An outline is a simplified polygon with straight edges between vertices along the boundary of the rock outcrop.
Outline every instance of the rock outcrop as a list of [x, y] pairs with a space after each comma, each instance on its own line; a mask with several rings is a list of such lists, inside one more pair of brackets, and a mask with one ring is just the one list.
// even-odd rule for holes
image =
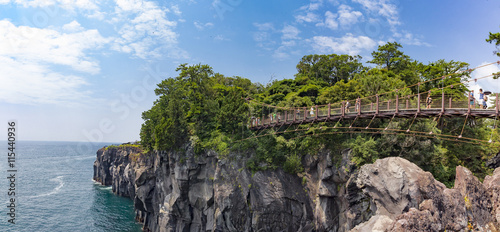
[[218, 159], [217, 154], [211, 151], [195, 155], [189, 145], [183, 152], [153, 152], [142, 154], [132, 147], [101, 149], [97, 152], [97, 159], [94, 165], [94, 179], [106, 185], [111, 185], [116, 194], [134, 199], [137, 220], [143, 222], [144, 231], [351, 231], [461, 231], [469, 229], [494, 232], [500, 219], [500, 169], [480, 183], [466, 168], [458, 167], [455, 188], [449, 189], [415, 165], [401, 158], [386, 158], [356, 169], [349, 156], [350, 152], [346, 150], [339, 154], [322, 153], [312, 156], [308, 155], [303, 157], [304, 172], [297, 175], [285, 173], [281, 170], [250, 172], [242, 166], [244, 160], [230, 159]]

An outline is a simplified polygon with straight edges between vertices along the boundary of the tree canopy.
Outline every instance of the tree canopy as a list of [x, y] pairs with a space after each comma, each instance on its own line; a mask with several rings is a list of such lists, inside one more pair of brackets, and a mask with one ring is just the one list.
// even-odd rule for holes
[[[482, 146], [474, 144], [459, 144], [438, 138], [410, 136], [405, 134], [371, 133], [315, 135], [315, 131], [323, 131], [322, 126], [333, 126], [327, 122], [316, 125], [298, 125], [289, 133], [274, 133], [288, 128], [277, 128], [255, 132], [248, 129], [249, 117], [266, 117], [274, 112], [275, 108], [247, 102], [248, 97], [272, 106], [287, 107], [306, 107], [355, 99], [401, 89], [397, 94], [404, 96], [429, 91], [441, 91], [442, 87], [455, 84], [455, 88], [445, 88], [445, 95], [465, 101], [469, 86], [457, 83], [470, 79], [467, 62], [439, 60], [426, 64], [413, 60], [401, 50], [402, 46], [394, 41], [380, 46], [372, 53], [373, 59], [368, 62], [378, 65], [374, 67], [363, 66], [360, 56], [331, 54], [327, 55], [305, 55], [297, 65], [297, 73], [294, 78], [273, 81], [265, 86], [241, 77], [228, 77], [213, 71], [210, 66], [200, 64], [194, 65], [182, 64], [177, 68], [178, 76], [163, 80], [155, 91], [158, 98], [151, 109], [142, 113], [141, 144], [148, 149], [167, 150], [182, 149], [188, 142], [194, 145], [197, 151], [212, 149], [223, 155], [228, 155], [232, 150], [245, 157], [247, 167], [255, 171], [280, 167], [290, 172], [302, 172], [301, 161], [302, 155], [318, 153], [320, 149], [338, 151], [348, 148], [353, 149], [353, 161], [360, 165], [388, 156], [400, 156], [408, 159], [434, 174], [436, 178], [449, 185], [453, 182], [455, 165], [465, 165], [481, 177], [491, 172], [484, 164], [498, 146]], [[415, 122], [411, 120], [360, 119], [354, 122], [338, 122], [342, 127], [353, 123], [365, 126], [370, 123], [373, 128], [392, 128], [396, 130], [405, 130], [410, 127], [417, 130], [439, 134], [453, 134], [463, 128], [464, 119], [420, 119]], [[490, 136], [497, 139], [498, 135], [492, 120], [476, 119], [469, 121], [462, 136], [486, 140]], [[498, 33], [491, 35], [488, 41], [498, 43]], [[256, 134], [267, 135], [252, 139]], [[446, 75], [445, 79], [437, 78]]]

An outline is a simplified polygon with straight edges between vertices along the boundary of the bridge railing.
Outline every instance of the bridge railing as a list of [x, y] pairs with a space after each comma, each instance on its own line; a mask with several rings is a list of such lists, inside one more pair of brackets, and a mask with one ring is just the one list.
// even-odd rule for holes
[[[450, 109], [469, 109], [469, 102], [467, 98], [454, 98], [445, 95], [443, 101], [443, 95], [431, 95], [432, 101], [429, 108], [427, 108], [427, 94], [421, 94], [408, 97], [399, 97], [392, 99], [383, 99], [375, 97], [359, 99], [360, 104], [358, 108], [355, 99], [350, 101], [350, 107], [347, 107], [347, 101], [325, 105], [318, 105], [310, 107], [304, 107], [285, 109], [277, 108], [267, 109], [260, 111], [257, 110], [261, 117], [252, 116], [249, 125], [253, 127], [258, 126], [277, 124], [287, 122], [317, 119], [320, 118], [340, 116], [360, 114], [374, 114], [386, 112], [399, 112], [407, 110], [416, 110], [420, 109], [420, 112], [428, 110], [434, 110], [439, 109], [443, 110]], [[487, 101], [488, 109], [496, 109], [500, 101], [494, 100]], [[471, 109], [477, 110], [482, 109], [479, 105], [479, 103], [476, 99]]]

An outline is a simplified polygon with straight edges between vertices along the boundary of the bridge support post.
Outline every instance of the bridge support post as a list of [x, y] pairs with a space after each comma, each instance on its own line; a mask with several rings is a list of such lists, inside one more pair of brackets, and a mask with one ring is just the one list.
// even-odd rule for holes
[[445, 99], [444, 90], [442, 93], [442, 104], [441, 113], [443, 114], [445, 110]]
[[329, 121], [331, 114], [331, 105], [329, 102], [328, 107], [328, 114], [327, 118]]
[[450, 96], [449, 101], [449, 108], [452, 108], [452, 99]]
[[418, 93], [417, 106], [417, 113], [420, 113], [421, 111], [420, 101], [421, 99], [421, 95], [422, 94]]
[[499, 95], [497, 92], [496, 96], [495, 103], [496, 116], [498, 117], [499, 113], [499, 103], [498, 105], [499, 101], [498, 96]]
[[298, 115], [297, 109], [293, 108], [292, 107], [293, 111], [293, 122], [297, 121], [296, 120], [296, 119], [297, 113]]
[[317, 104], [315, 107], [316, 114], [315, 115], [315, 119], [318, 119], [319, 111]]
[[467, 114], [470, 114], [471, 110], [470, 97], [471, 96], [470, 93], [470, 91], [467, 98], [467, 102], [468, 108]]
[[307, 107], [304, 107], [304, 119], [302, 120], [306, 120], [307, 119], [307, 115], [308, 111]]
[[345, 103], [343, 100], [341, 108], [341, 114], [343, 118], [345, 115]]
[[409, 96], [406, 100], [406, 110], [410, 109], [409, 108]]
[[376, 115], [380, 114], [379, 113], [379, 96], [377, 93], [376, 98]]
[[398, 114], [399, 108], [399, 99], [398, 92], [396, 89], [396, 103], [395, 110], [395, 114]]
[[358, 108], [357, 107], [358, 112], [358, 116], [361, 115], [361, 100], [358, 96], [357, 101], [357, 106]]

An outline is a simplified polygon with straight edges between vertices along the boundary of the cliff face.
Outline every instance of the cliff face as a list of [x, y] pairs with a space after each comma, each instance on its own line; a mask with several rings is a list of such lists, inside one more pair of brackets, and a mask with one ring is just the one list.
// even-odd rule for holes
[[446, 230], [457, 231], [472, 228], [478, 230], [494, 230], [500, 217], [500, 169], [496, 170], [494, 175], [486, 178], [483, 185], [466, 168], [458, 167], [455, 188], [449, 189], [412, 163], [400, 158], [386, 158], [356, 170], [350, 160], [348, 151], [343, 152], [339, 158], [337, 154], [322, 153], [315, 156], [304, 156], [303, 161], [305, 172], [299, 175], [288, 174], [280, 170], [251, 173], [242, 166], [243, 160], [219, 160], [216, 153], [211, 152], [195, 155], [189, 147], [183, 153], [163, 152], [140, 154], [134, 147], [99, 149], [94, 167], [94, 179], [106, 185], [110, 185], [116, 194], [133, 198], [138, 221], [144, 222], [144, 231], [350, 231], [439, 231]]

